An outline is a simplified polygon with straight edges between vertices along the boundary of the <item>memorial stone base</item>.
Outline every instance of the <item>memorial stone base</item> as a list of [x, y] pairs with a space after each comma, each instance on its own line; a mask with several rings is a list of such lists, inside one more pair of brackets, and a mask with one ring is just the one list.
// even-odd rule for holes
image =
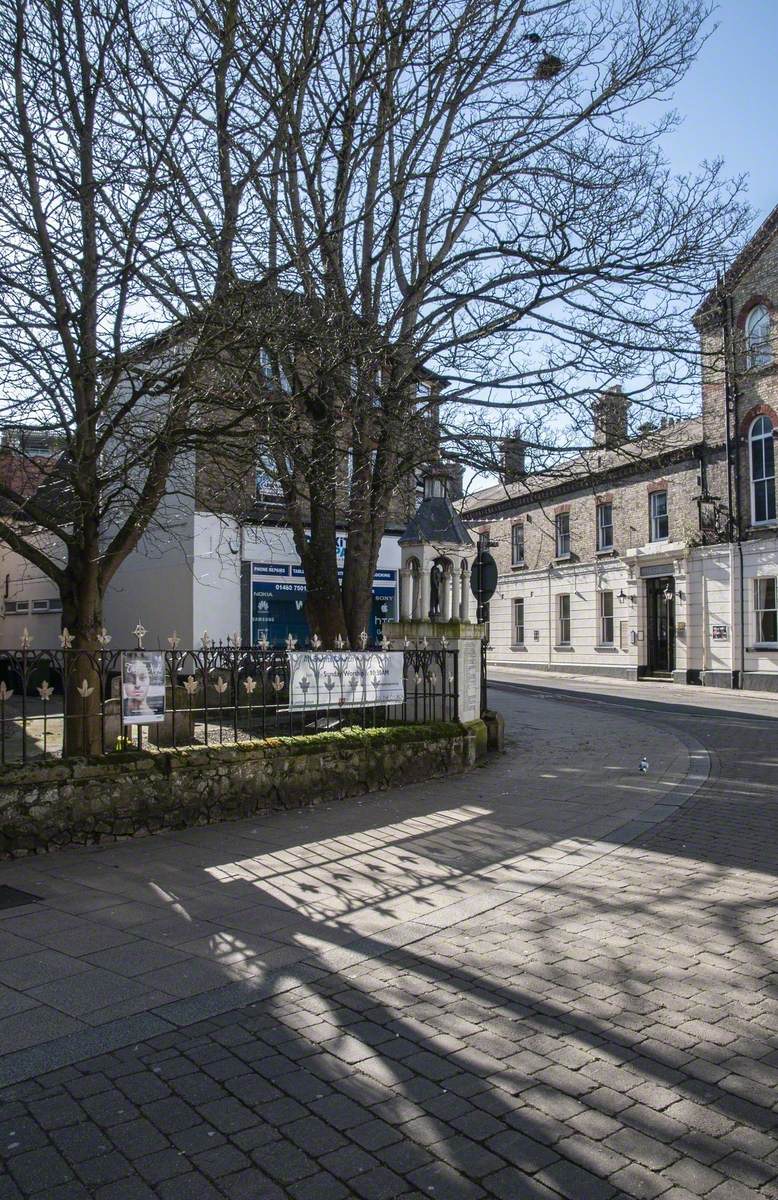
[[382, 631], [393, 644], [393, 648], [401, 648], [405, 639], [415, 645], [426, 639], [431, 648], [439, 648], [444, 637], [448, 649], [458, 651], [458, 713], [460, 722], [465, 723], [480, 719], [481, 663], [481, 645], [486, 626], [453, 620], [446, 622], [437, 622], [429, 620], [402, 620], [394, 622], [385, 622]]

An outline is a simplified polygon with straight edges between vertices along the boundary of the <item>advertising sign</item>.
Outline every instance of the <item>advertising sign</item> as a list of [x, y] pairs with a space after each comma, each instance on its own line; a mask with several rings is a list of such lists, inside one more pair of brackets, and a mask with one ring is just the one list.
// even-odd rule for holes
[[349, 706], [400, 704], [404, 702], [403, 651], [319, 652], [294, 651], [289, 653], [290, 675], [289, 705], [291, 709]]
[[158, 723], [163, 721], [165, 714], [165, 684], [164, 655], [162, 651], [139, 650], [123, 653], [121, 664], [122, 686], [122, 723], [128, 725]]
[[712, 636], [713, 640], [728, 640], [728, 625], [712, 625]]

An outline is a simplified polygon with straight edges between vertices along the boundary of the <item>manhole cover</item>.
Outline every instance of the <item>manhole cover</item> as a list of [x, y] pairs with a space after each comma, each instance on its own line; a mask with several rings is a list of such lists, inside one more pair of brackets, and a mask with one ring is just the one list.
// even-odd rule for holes
[[8, 909], [40, 901], [42, 897], [5, 885], [0, 885], [0, 909]]

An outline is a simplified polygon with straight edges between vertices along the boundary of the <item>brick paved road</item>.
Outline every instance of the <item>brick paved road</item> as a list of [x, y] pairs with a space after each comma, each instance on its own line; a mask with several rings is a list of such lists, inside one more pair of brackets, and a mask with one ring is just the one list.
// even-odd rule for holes
[[[229, 891], [259, 887], [279, 905], [271, 932], [250, 907], [239, 909], [218, 936], [190, 928], [190, 943], [211, 937], [209, 967], [263, 962], [261, 999], [196, 1020], [219, 990], [190, 996], [164, 1033], [6, 1087], [0, 1095], [0, 1199], [237, 1200], [427, 1197], [588, 1198], [613, 1197], [731, 1200], [778, 1195], [778, 971], [777, 792], [773, 782], [777, 707], [732, 699], [730, 715], [699, 697], [669, 709], [654, 693], [553, 685], [495, 694], [513, 729], [508, 756], [464, 779], [341, 805], [307, 816], [304, 839], [290, 816], [271, 820], [265, 834], [273, 852], [246, 856], [208, 869]], [[51, 1009], [74, 1005], [67, 981], [100, 969], [91, 960], [121, 949], [127, 962], [167, 943], [142, 937], [97, 952], [51, 898], [49, 934], [23, 917], [0, 919], [0, 950], [24, 1004], [44, 986]], [[115, 873], [139, 888], [160, 877], [159, 838], [96, 854], [55, 856], [45, 862], [51, 882]], [[665, 789], [680, 778], [680, 739], [701, 742], [712, 753], [712, 778], [685, 804]], [[34, 977], [34, 962], [58, 942], [69, 959], [82, 947], [83, 971], [64, 974], [55, 986]], [[171, 848], [238, 842], [242, 824], [185, 836]], [[89, 928], [116, 929], [116, 905], [97, 907], [92, 899]], [[635, 778], [635, 762], [645, 748], [661, 781]], [[52, 1060], [69, 1061], [67, 1035], [42, 1047]], [[44, 865], [13, 865], [7, 880], [20, 886]], [[44, 938], [37, 958], [7, 939]], [[181, 956], [165, 968], [141, 963], [154, 976], [194, 961]]]

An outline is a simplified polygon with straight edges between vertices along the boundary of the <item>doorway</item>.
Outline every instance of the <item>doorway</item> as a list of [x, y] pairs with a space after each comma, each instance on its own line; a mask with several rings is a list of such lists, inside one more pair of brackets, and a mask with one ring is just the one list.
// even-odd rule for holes
[[647, 607], [647, 666], [650, 674], [656, 676], [670, 676], [675, 666], [675, 599], [674, 580], [672, 576], [646, 579]]

